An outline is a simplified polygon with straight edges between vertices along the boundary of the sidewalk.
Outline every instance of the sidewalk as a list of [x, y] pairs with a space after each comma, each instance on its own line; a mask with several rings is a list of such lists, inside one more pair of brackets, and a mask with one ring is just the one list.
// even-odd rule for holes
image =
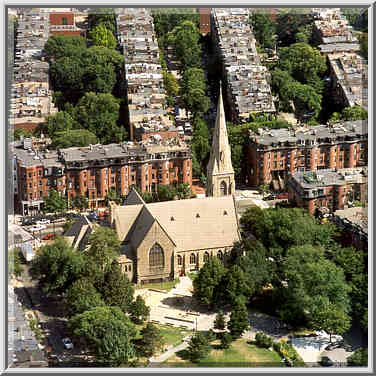
[[153, 365], [157, 364], [162, 363], [170, 357], [175, 353], [180, 351], [188, 347], [191, 336], [188, 336], [183, 339], [183, 343], [180, 344], [155, 357], [148, 358], [150, 363], [149, 363], [148, 367], [153, 367]]

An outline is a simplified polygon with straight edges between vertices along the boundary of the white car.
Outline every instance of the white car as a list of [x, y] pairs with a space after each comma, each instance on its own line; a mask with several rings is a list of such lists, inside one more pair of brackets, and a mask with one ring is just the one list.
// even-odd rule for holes
[[66, 350], [67, 348], [68, 350], [73, 349], [73, 344], [70, 339], [71, 338], [63, 338], [62, 341]]
[[42, 220], [38, 220], [36, 223], [36, 225], [45, 225], [50, 224], [50, 220], [46, 219], [40, 219]]
[[39, 231], [43, 230], [47, 228], [46, 226], [41, 224], [38, 224], [34, 226], [29, 229], [29, 231], [33, 232], [35, 231]]

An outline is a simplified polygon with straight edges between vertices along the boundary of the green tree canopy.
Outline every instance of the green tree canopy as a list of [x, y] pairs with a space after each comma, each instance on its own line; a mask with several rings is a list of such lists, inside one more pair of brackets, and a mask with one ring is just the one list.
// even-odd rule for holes
[[101, 143], [120, 142], [125, 139], [125, 129], [116, 125], [119, 117], [119, 102], [115, 97], [108, 93], [99, 93], [87, 92], [80, 100], [73, 110], [73, 115], [77, 122], [84, 128], [95, 134]]
[[77, 280], [79, 279], [84, 268], [84, 258], [82, 254], [74, 251], [63, 238], [59, 237], [51, 244], [42, 246], [35, 257], [31, 262], [30, 273], [33, 279], [39, 281], [39, 284], [47, 295], [51, 295], [63, 293]]
[[67, 291], [66, 300], [67, 305], [70, 315], [75, 315], [96, 307], [105, 305], [104, 301], [103, 301], [99, 292], [95, 288], [91, 281], [85, 278], [81, 278], [72, 284]]
[[138, 295], [130, 308], [131, 312], [130, 313], [130, 317], [132, 321], [136, 324], [142, 324], [149, 316], [150, 312], [150, 308], [146, 305], [144, 299], [140, 296], [142, 295]]
[[194, 336], [192, 336], [187, 349], [189, 356], [190, 360], [193, 362], [197, 362], [201, 359], [205, 357], [209, 354], [211, 350], [211, 346], [207, 336], [205, 334], [201, 332], [197, 332]]
[[221, 311], [217, 313], [216, 318], [214, 322], [214, 328], [220, 330], [224, 330], [226, 328], [226, 324], [224, 315], [222, 311]]
[[174, 199], [177, 194], [177, 192], [175, 188], [171, 186], [167, 185], [159, 184], [157, 187], [157, 193], [158, 201], [169, 201]]
[[95, 307], [72, 317], [69, 322], [69, 327], [75, 337], [85, 339], [90, 349], [95, 355], [98, 362], [108, 366], [117, 367], [122, 364], [126, 364], [134, 358], [135, 354], [135, 350], [132, 341], [136, 334], [134, 326], [126, 315], [117, 307]]
[[342, 115], [342, 119], [346, 121], [366, 120], [368, 117], [368, 112], [365, 110], [360, 106], [354, 106], [352, 107], [347, 107], [343, 110]]
[[368, 366], [368, 349], [366, 348], [360, 348], [356, 350], [355, 351], [352, 355], [347, 358], [347, 366], [364, 367]]
[[81, 195], [77, 195], [72, 201], [72, 206], [79, 209], [79, 210], [83, 210], [88, 208], [88, 201], [87, 197]]
[[199, 44], [200, 34], [198, 27], [194, 23], [190, 21], [183, 21], [171, 31], [168, 35], [168, 42], [174, 47], [174, 51], [176, 58], [181, 62], [183, 72], [189, 68], [196, 67], [201, 67], [201, 48]]
[[89, 32], [89, 35], [90, 43], [95, 46], [102, 46], [111, 49], [115, 49], [117, 45], [117, 41], [112, 31], [109, 29], [103, 24], [100, 24], [96, 26]]
[[80, 36], [51, 35], [47, 41], [44, 46], [44, 52], [48, 59], [57, 59], [65, 57], [79, 56], [86, 47], [86, 41], [84, 37]]
[[141, 356], [150, 358], [152, 356], [159, 350], [161, 350], [164, 344], [164, 339], [159, 329], [155, 325], [150, 322], [148, 322], [146, 326], [140, 331], [141, 338], [136, 342], [136, 347], [138, 355]]
[[49, 115], [46, 120], [46, 125], [49, 137], [53, 139], [63, 132], [68, 132], [78, 127], [75, 121], [69, 113], [64, 111], [59, 111], [53, 115]]
[[92, 30], [96, 27], [101, 25], [105, 27], [109, 30], [115, 35], [116, 31], [116, 23], [114, 9], [112, 8], [97, 8], [89, 11], [88, 16], [87, 22], [89, 31], [90, 30]]
[[104, 271], [116, 260], [120, 253], [120, 242], [116, 233], [113, 229], [105, 227], [98, 227], [89, 237], [90, 248], [86, 252], [88, 257], [92, 258], [100, 267]]
[[116, 306], [120, 308], [124, 313], [128, 313], [132, 311], [133, 301], [134, 289], [131, 282], [129, 280], [127, 275], [122, 272], [121, 267], [117, 261], [115, 260], [106, 271], [103, 284], [100, 288], [100, 291], [106, 304], [109, 306]]
[[215, 257], [211, 257], [198, 272], [197, 277], [193, 280], [193, 284], [194, 290], [193, 296], [201, 303], [209, 306], [213, 306], [216, 302], [215, 290], [216, 290], [218, 286], [226, 272], [226, 270], [223, 265], [219, 259]]
[[44, 197], [44, 204], [43, 211], [46, 213], [61, 213], [65, 211], [67, 207], [67, 203], [64, 197], [63, 197], [58, 193], [62, 193], [52, 189], [49, 192], [49, 193], [48, 197]]
[[305, 10], [296, 8], [290, 8], [287, 10], [279, 11], [277, 15], [276, 30], [278, 37], [279, 43], [283, 46], [288, 46], [299, 41], [295, 38], [297, 38], [299, 32], [299, 28], [310, 23], [311, 22], [311, 18], [309, 14], [305, 14]]
[[73, 129], [75, 130], [70, 130], [58, 132], [54, 136], [52, 145], [56, 148], [82, 147], [87, 146], [91, 144], [97, 144], [98, 140], [95, 134], [85, 129]]
[[252, 12], [250, 15], [250, 23], [252, 27], [253, 34], [260, 45], [264, 48], [274, 48], [276, 43], [274, 37], [276, 30], [276, 23], [271, 19], [271, 15], [267, 13], [261, 12]]
[[234, 338], [239, 338], [249, 327], [249, 321], [248, 312], [245, 304], [242, 298], [238, 297], [235, 301], [233, 305], [232, 311], [230, 317], [230, 319], [227, 325], [231, 335]]

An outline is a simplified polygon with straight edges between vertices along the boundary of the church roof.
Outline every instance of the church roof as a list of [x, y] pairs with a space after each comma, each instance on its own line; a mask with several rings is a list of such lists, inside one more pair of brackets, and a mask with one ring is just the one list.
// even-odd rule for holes
[[232, 246], [235, 241], [239, 241], [240, 237], [236, 210], [234, 201], [232, 196], [227, 196], [223, 197], [214, 197], [180, 200], [147, 204], [143, 205], [121, 206], [115, 208], [115, 226], [121, 241], [128, 240], [137, 248], [156, 220], [157, 222], [176, 245], [179, 250], [191, 250], [220, 247]]
[[143, 204], [145, 203], [141, 196], [133, 186], [127, 196], [125, 203], [125, 205], [132, 205]]

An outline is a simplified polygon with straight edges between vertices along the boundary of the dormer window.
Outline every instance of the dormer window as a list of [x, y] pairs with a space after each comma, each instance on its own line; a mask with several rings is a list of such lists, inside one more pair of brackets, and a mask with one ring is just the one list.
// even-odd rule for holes
[[228, 215], [227, 211], [225, 209], [223, 215]]
[[172, 215], [170, 219], [171, 221], [175, 221], [174, 217]]
[[196, 218], [200, 218], [200, 216], [198, 212], [196, 215]]

